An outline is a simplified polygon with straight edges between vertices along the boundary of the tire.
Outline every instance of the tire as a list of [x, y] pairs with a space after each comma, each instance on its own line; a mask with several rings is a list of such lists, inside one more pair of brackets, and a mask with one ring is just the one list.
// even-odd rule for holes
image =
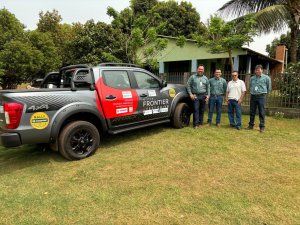
[[69, 160], [78, 160], [86, 158], [95, 153], [100, 143], [100, 136], [98, 131], [96, 127], [92, 124], [86, 121], [76, 121], [72, 122], [65, 126], [59, 136], [58, 145], [59, 143], [59, 151], [61, 155], [65, 158]]
[[173, 121], [172, 119], [173, 125], [174, 127], [179, 129], [182, 128], [189, 126], [190, 120], [191, 111], [189, 105], [185, 103], [180, 103], [176, 106], [175, 111], [173, 117]]

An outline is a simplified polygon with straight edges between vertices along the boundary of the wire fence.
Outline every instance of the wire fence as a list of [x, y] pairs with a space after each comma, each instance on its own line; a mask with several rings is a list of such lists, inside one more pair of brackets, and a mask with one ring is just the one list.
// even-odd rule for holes
[[[266, 103], [267, 107], [277, 107], [292, 108], [296, 108], [300, 109], [300, 74], [283, 73], [281, 74], [276, 74], [271, 76], [272, 84], [272, 92], [267, 95]], [[159, 77], [165, 80], [170, 83], [178, 84], [182, 84], [186, 85], [188, 79], [192, 74], [188, 72], [174, 72], [172, 73], [167, 73], [159, 74]], [[242, 105], [250, 105], [250, 100], [249, 85], [251, 74], [241, 73], [239, 75], [239, 79], [243, 80], [246, 84], [247, 92]], [[231, 79], [231, 73], [225, 73], [222, 76], [228, 83]], [[211, 74], [207, 75], [209, 79], [215, 75]]]

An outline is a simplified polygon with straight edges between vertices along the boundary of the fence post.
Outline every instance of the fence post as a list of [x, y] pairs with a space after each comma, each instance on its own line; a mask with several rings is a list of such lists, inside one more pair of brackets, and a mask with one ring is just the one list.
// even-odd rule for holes
[[249, 90], [250, 84], [250, 80], [251, 74], [246, 74], [245, 77], [245, 83], [247, 91], [251, 91]]
[[183, 77], [183, 84], [185, 85], [187, 82], [189, 77], [189, 73], [188, 72], [184, 72]]

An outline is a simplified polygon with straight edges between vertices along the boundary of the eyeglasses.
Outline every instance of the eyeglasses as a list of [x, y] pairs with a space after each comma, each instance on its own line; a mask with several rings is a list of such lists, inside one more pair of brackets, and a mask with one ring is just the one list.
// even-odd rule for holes
[[239, 75], [232, 75], [232, 77], [237, 77]]

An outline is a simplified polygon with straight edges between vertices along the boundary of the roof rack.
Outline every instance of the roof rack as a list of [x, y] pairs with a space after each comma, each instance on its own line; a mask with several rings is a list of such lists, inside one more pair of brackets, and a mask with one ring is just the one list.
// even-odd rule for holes
[[106, 63], [102, 63], [98, 65], [101, 66], [120, 66], [135, 67], [141, 67], [137, 65], [136, 64], [126, 63], [118, 63], [112, 62], [108, 62]]
[[85, 64], [78, 64], [76, 65], [71, 65], [63, 67], [60, 69], [60, 72], [64, 70], [72, 69], [81, 68], [89, 68], [89, 66]]

